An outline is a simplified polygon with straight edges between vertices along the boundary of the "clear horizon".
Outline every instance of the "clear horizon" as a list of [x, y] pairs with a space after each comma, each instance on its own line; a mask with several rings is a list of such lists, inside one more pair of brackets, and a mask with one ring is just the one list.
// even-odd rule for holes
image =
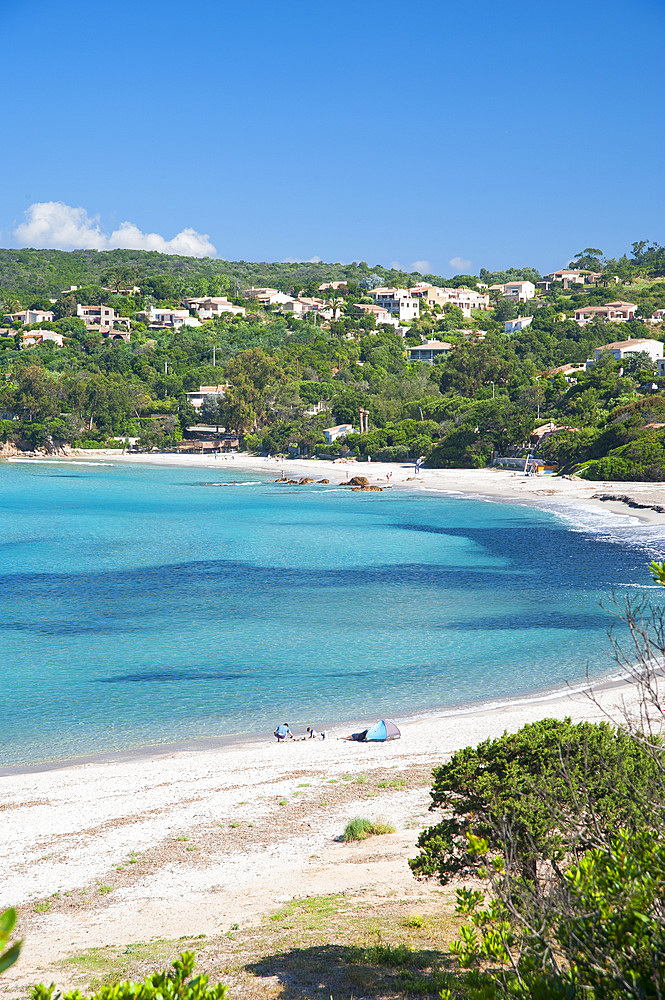
[[184, 11], [172, 1], [138, 6], [119, 0], [110, 10], [64, 1], [57, 8], [38, 0], [27, 8], [13, 1], [2, 4], [8, 33], [15, 41], [33, 36], [38, 25], [41, 54], [27, 63], [23, 44], [7, 46], [4, 77], [15, 82], [11, 105], [4, 107], [6, 134], [14, 138], [0, 197], [0, 242], [3, 246], [67, 249], [123, 247], [244, 261], [355, 261], [440, 274], [530, 266], [546, 272], [564, 265], [586, 245], [619, 257], [636, 239], [663, 241], [665, 136], [660, 68], [665, 25], [665, 4], [643, 0], [630, 5], [592, 0], [574, 22], [518, 0], [499, 7], [482, 0], [470, 20], [455, 4], [424, 1], [407, 9], [393, 1], [309, 5], [297, 0], [279, 8], [260, 0], [239, 7], [198, 0]]

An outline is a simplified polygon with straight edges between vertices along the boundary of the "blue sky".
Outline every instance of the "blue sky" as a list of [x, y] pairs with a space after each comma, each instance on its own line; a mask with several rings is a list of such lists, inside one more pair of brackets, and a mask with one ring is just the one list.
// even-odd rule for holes
[[665, 0], [589, 0], [576, 6], [489, 0], [468, 4], [429, 0], [401, 3], [390, 0], [249, 0], [235, 4], [214, 0], [91, 3], [81, 0], [0, 0], [4, 30], [2, 116], [4, 136], [0, 192], [0, 246], [140, 246], [248, 260], [358, 260], [450, 274], [459, 270], [534, 265], [545, 271], [560, 266], [585, 245], [619, 255], [637, 238], [665, 242], [665, 96], [661, 78], [665, 43]]

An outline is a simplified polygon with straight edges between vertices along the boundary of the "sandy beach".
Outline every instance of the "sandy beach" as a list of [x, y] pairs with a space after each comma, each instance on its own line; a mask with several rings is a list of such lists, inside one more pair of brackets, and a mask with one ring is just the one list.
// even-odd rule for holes
[[[67, 956], [85, 949], [163, 938], [223, 934], [233, 927], [252, 927], [285, 900], [334, 893], [378, 899], [396, 893], [441, 902], [436, 887], [416, 883], [408, 867], [419, 831], [427, 825], [431, 769], [457, 749], [545, 717], [598, 720], [607, 712], [616, 719], [635, 695], [624, 682], [598, 687], [596, 704], [585, 692], [561, 692], [508, 704], [399, 722], [403, 739], [378, 746], [339, 741], [342, 731], [330, 731], [326, 740], [293, 741], [279, 746], [268, 733], [263, 741], [192, 750], [156, 749], [152, 752], [8, 774], [0, 778], [1, 906], [17, 905], [25, 944], [19, 963], [0, 980], [0, 994], [14, 995], [27, 983], [53, 978], [67, 986], [67, 975], [52, 970]], [[615, 516], [622, 525], [665, 525], [665, 515], [593, 498], [598, 493], [622, 494], [648, 506], [662, 503], [663, 484], [589, 483], [568, 478], [527, 477], [499, 470], [425, 470], [415, 479], [413, 466], [295, 460], [280, 462], [248, 456], [94, 455], [95, 460], [191, 466], [223, 471], [239, 480], [249, 472], [278, 476], [324, 478], [338, 484], [360, 474], [379, 486], [540, 504], [567, 503], [581, 510]], [[347, 820], [359, 816], [388, 818], [397, 832], [352, 846], [338, 842]], [[90, 460], [92, 456], [80, 452], [74, 459]]]
[[[118, 761], [114, 759], [4, 776], [0, 781], [0, 849], [3, 858], [2, 905], [17, 905], [25, 944], [19, 963], [2, 978], [1, 992], [10, 994], [21, 985], [52, 975], [53, 966], [69, 954], [91, 948], [163, 938], [217, 934], [255, 924], [286, 900], [331, 892], [376, 897], [413, 893], [434, 899], [437, 888], [416, 883], [407, 867], [420, 829], [427, 826], [431, 769], [456, 749], [545, 717], [600, 720], [607, 711], [616, 718], [634, 695], [629, 685], [617, 683], [597, 689], [598, 705], [583, 692], [559, 694], [468, 713], [443, 715], [402, 723], [402, 739], [386, 744], [366, 745], [338, 740], [341, 732], [330, 732], [326, 740], [293, 741], [279, 745], [267, 734], [265, 741], [210, 750], [165, 752]], [[388, 818], [397, 832], [352, 846], [337, 841], [347, 821], [357, 815]]]

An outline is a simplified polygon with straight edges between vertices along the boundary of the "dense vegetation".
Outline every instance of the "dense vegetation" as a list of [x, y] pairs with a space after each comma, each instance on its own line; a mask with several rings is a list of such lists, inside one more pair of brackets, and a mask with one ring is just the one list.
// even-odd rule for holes
[[[379, 283], [406, 287], [423, 278], [436, 284], [475, 286], [519, 278], [538, 280], [539, 273], [530, 267], [449, 279], [392, 271], [364, 264], [260, 264], [177, 257], [142, 251], [0, 251], [0, 303], [4, 314], [28, 307], [54, 308], [55, 320], [43, 325], [66, 336], [63, 348], [49, 342], [19, 350], [19, 325], [5, 322], [6, 335], [0, 339], [0, 437], [27, 449], [68, 443], [102, 446], [114, 438], [137, 437], [146, 446], [174, 447], [196, 417], [183, 395], [205, 384], [229, 384], [225, 400], [210, 400], [202, 418], [240, 433], [247, 448], [276, 453], [295, 445], [305, 453], [334, 454], [350, 449], [361, 456], [401, 461], [423, 456], [435, 467], [481, 467], [496, 454], [526, 455], [532, 429], [550, 420], [561, 429], [540, 442], [538, 456], [591, 478], [665, 479], [664, 381], [655, 376], [655, 363], [645, 354], [619, 364], [606, 354], [590, 369], [568, 377], [550, 372], [560, 365], [584, 362], [603, 343], [630, 337], [665, 338], [662, 324], [648, 322], [656, 309], [665, 307], [665, 251], [656, 244], [634, 244], [632, 255], [605, 262], [596, 249], [582, 251], [576, 264], [604, 272], [601, 284], [563, 288], [560, 282], [519, 305], [492, 292], [492, 309], [465, 318], [456, 306], [424, 308], [404, 338], [354, 308]], [[143, 312], [149, 305], [180, 305], [183, 295], [227, 295], [232, 302], [247, 305], [247, 316], [230, 316], [175, 331], [147, 329]], [[311, 313], [302, 320], [245, 301], [242, 292], [252, 283], [325, 298], [334, 317], [327, 322]], [[76, 315], [76, 303], [107, 304], [132, 321], [132, 343], [114, 342], [88, 330]], [[637, 303], [637, 318], [620, 326], [597, 318], [582, 328], [572, 319], [576, 307], [603, 303], [619, 298]], [[455, 347], [434, 365], [406, 361], [405, 348], [425, 338], [446, 340]], [[358, 421], [359, 406], [369, 410], [370, 431], [325, 447], [322, 429], [332, 424]], [[534, 317], [527, 328], [507, 336], [503, 324], [518, 313]], [[346, 280], [347, 290], [317, 292], [322, 281]], [[141, 293], [120, 294], [135, 284]], [[70, 285], [80, 285], [74, 293], [62, 294]]]

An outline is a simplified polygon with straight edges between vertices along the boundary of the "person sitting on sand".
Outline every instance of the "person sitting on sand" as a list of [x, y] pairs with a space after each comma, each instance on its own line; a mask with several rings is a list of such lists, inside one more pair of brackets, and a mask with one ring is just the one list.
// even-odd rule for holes
[[308, 726], [306, 731], [307, 733], [307, 738], [311, 739], [318, 738], [319, 735], [313, 727]]
[[288, 738], [293, 739], [293, 735], [290, 730], [288, 723], [282, 723], [284, 724], [278, 725], [274, 731], [274, 735], [277, 739], [278, 742], [281, 742]]

